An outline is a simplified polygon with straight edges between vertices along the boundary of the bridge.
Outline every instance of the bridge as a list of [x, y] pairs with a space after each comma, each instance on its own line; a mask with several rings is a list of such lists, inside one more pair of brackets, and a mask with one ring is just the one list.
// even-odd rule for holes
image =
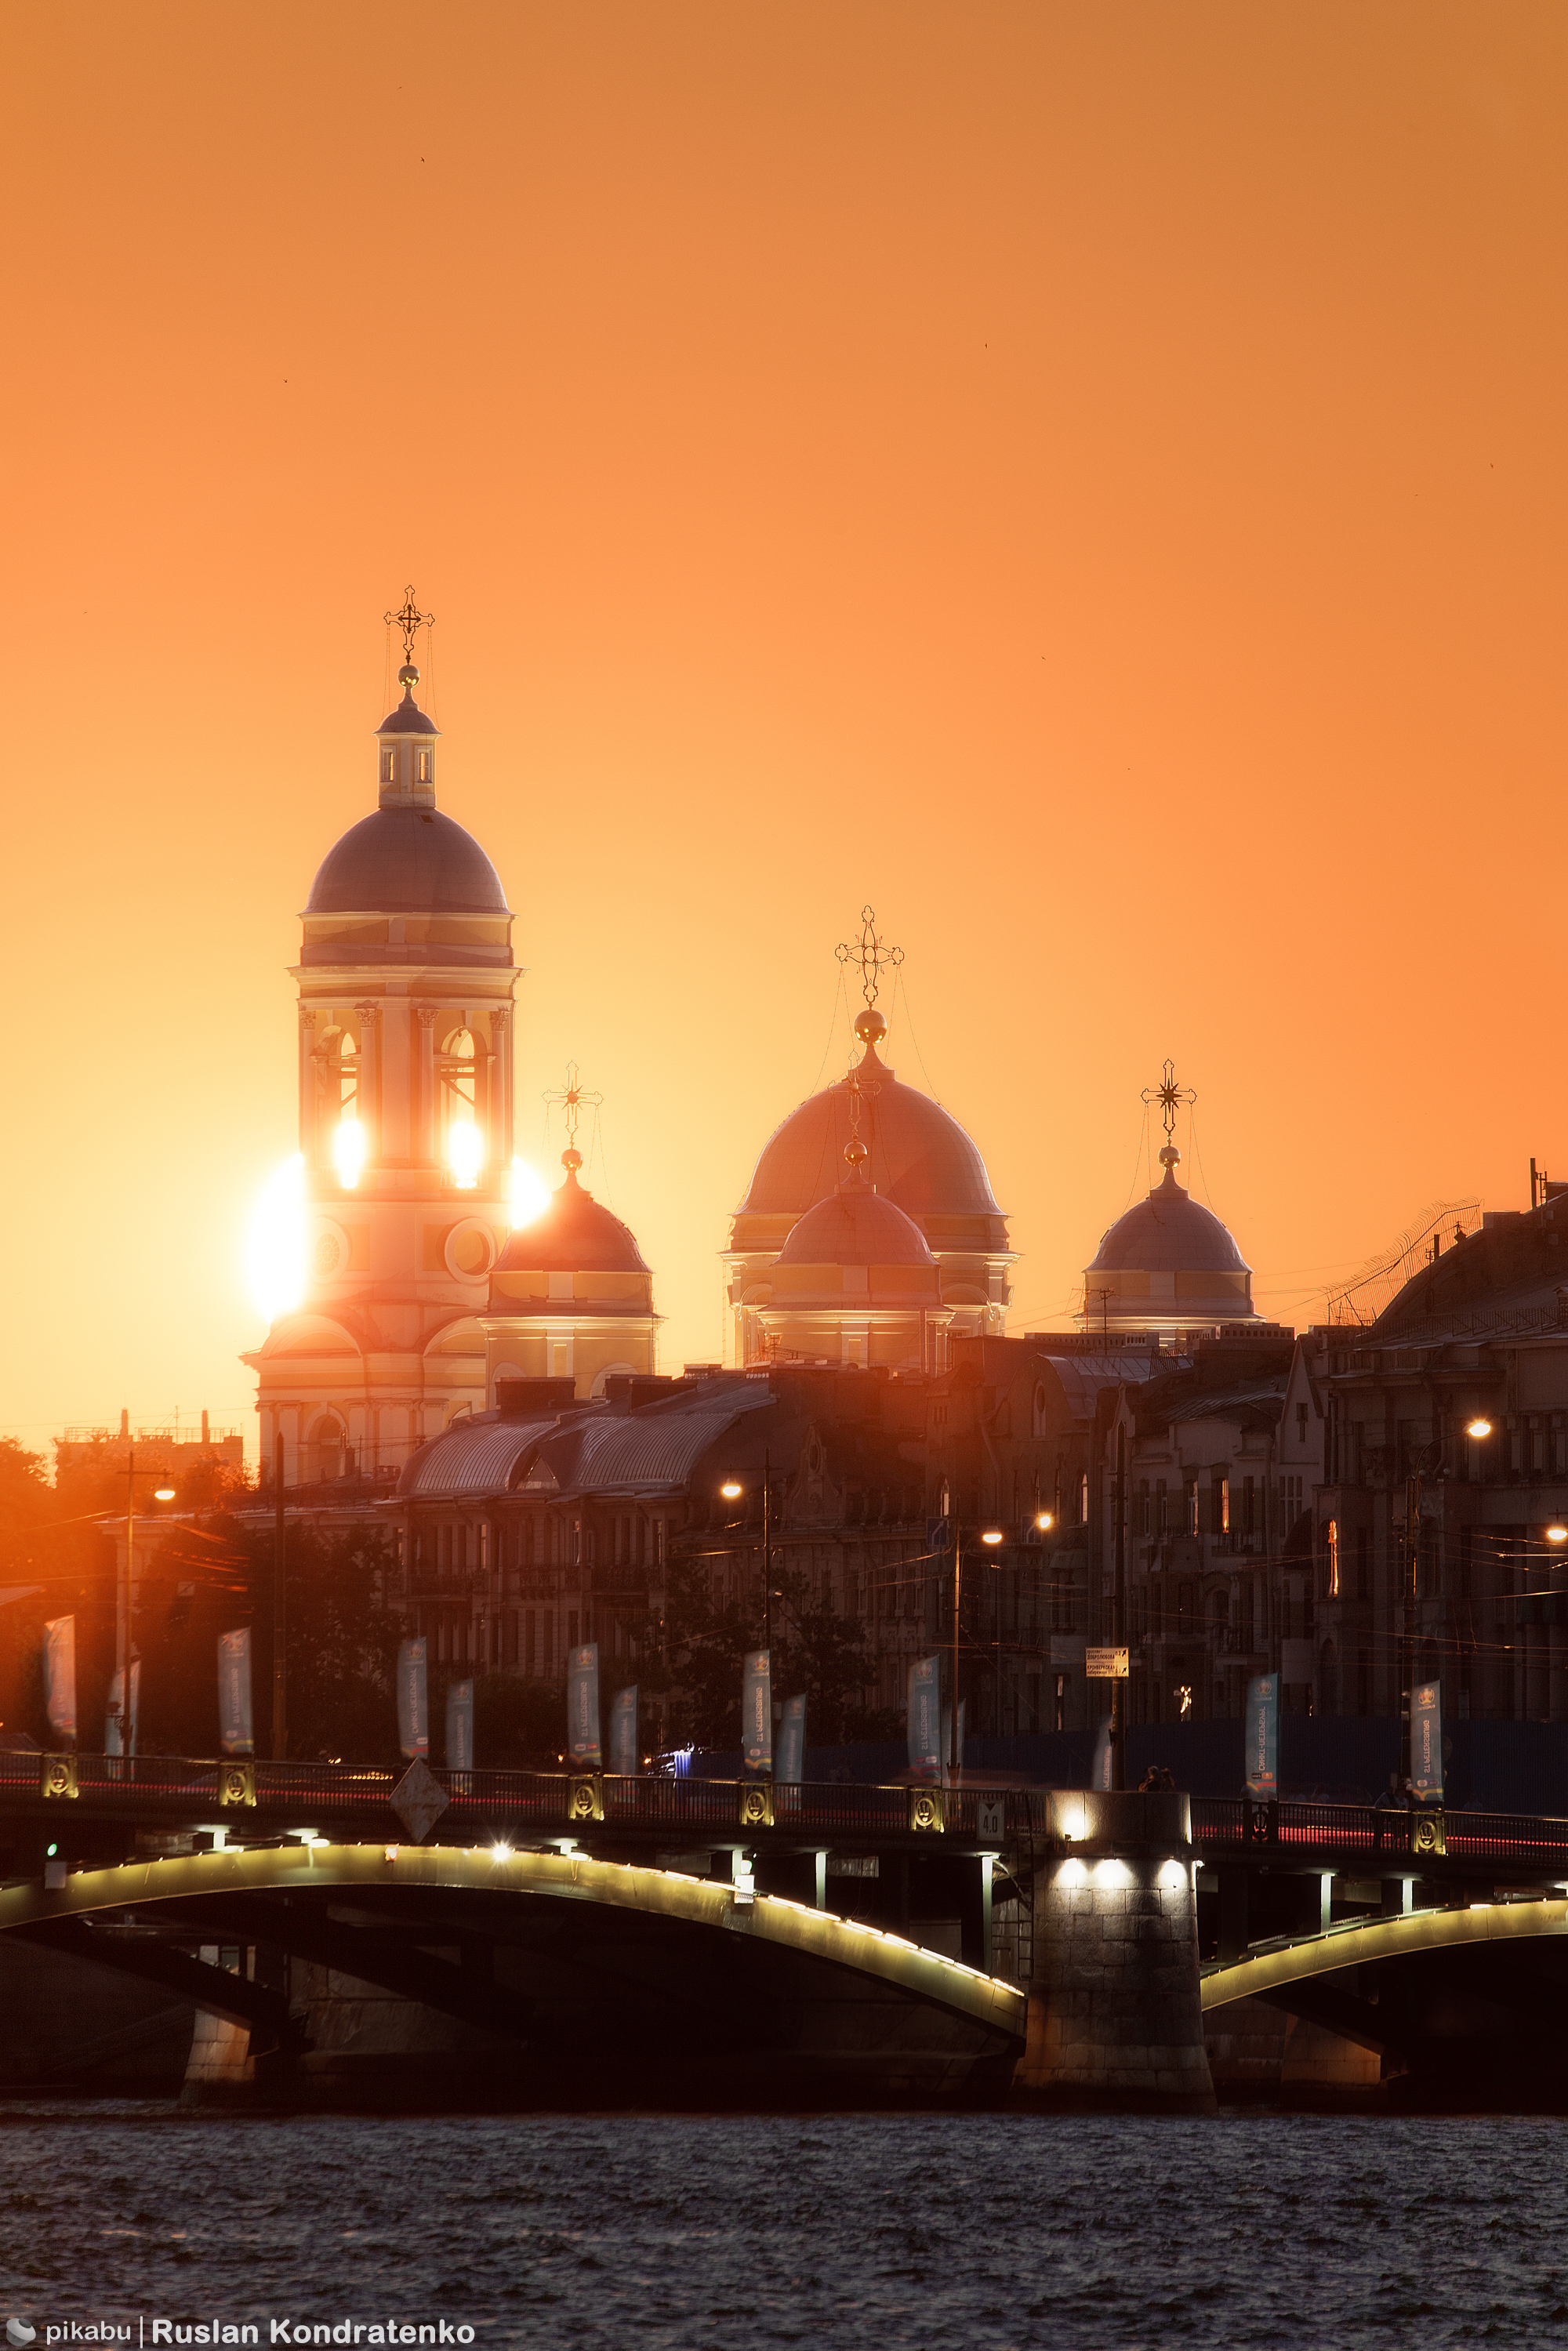
[[1371, 1920], [1333, 1922], [1314, 1934], [1270, 1938], [1235, 1959], [1213, 1961], [1202, 1970], [1201, 1999], [1206, 2024], [1220, 2022], [1245, 2001], [1281, 2009], [1376, 2054], [1398, 2076], [1405, 2102], [1547, 2107], [1559, 2112], [1568, 2093], [1568, 1900], [1541, 1896], [1429, 1909]]
[[[400, 1774], [330, 1764], [4, 1753], [0, 1765], [0, 1935], [138, 1973], [246, 2030], [257, 2075], [316, 2064], [343, 2024], [331, 2004], [377, 1994], [450, 2022], [467, 2050], [499, 2052], [493, 2079], [582, 2096], [585, 2047], [601, 2081], [625, 2083], [653, 2047], [665, 2052], [660, 2092], [795, 2096], [991, 2094], [1018, 2054], [1029, 1987], [1044, 1983], [1041, 1895], [1071, 1855], [1078, 1812], [1113, 1801], [1038, 1789], [804, 1784], [607, 1774], [419, 1771], [434, 1818], [399, 1819]], [[1207, 2018], [1250, 1999], [1291, 2011], [1413, 2072], [1479, 2066], [1484, 2047], [1523, 2053], [1511, 2021], [1558, 1998], [1556, 1950], [1540, 1956], [1568, 1882], [1568, 1820], [1236, 1799], [1195, 1799], [1165, 1854], [1190, 1872]], [[1120, 1845], [1103, 1828], [1090, 1846], [1113, 1872]], [[1490, 1936], [1462, 1922], [1495, 1913], [1507, 1923]], [[582, 2038], [589, 2007], [604, 2029]]]
[[[570, 1853], [331, 1843], [317, 1839], [77, 1870], [55, 1884], [20, 1883], [0, 1889], [0, 1935], [147, 1980], [245, 2031], [253, 2079], [289, 2095], [377, 2085], [404, 2100], [422, 2068], [445, 2096], [466, 2073], [465, 2093], [516, 2103], [624, 2103], [642, 2095], [682, 2104], [980, 2099], [1004, 2090], [1023, 2042], [1026, 1999], [1017, 1989], [882, 1930], [747, 1888]], [[369, 1987], [391, 1998], [404, 2022], [423, 2011], [457, 2025], [434, 2050], [348, 2045], [343, 2012], [359, 2033]], [[287, 1961], [307, 1970], [291, 1984]]]

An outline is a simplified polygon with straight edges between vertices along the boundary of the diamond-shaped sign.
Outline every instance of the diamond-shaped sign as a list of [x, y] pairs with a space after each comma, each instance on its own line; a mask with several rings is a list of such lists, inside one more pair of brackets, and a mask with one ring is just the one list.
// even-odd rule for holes
[[391, 1794], [389, 1802], [414, 1843], [422, 1843], [450, 1802], [422, 1758], [416, 1758]]

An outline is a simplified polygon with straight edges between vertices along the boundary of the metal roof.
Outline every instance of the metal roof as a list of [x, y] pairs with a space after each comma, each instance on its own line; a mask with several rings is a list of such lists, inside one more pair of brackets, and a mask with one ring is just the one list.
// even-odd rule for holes
[[486, 1416], [459, 1419], [413, 1456], [400, 1482], [400, 1494], [425, 1499], [475, 1497], [506, 1491], [525, 1459], [557, 1426], [558, 1415], [524, 1419]]
[[328, 852], [316, 875], [306, 913], [452, 912], [505, 915], [509, 912], [500, 880], [482, 847], [464, 828], [436, 810], [412, 808], [379, 808], [349, 830]]

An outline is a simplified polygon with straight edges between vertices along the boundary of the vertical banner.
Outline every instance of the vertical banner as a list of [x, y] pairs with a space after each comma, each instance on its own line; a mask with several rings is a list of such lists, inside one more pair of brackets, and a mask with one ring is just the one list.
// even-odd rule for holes
[[741, 1740], [743, 1767], [751, 1772], [770, 1773], [772, 1770], [772, 1722], [769, 1651], [763, 1650], [745, 1655], [742, 1693]]
[[943, 1715], [940, 1704], [940, 1658], [935, 1655], [912, 1660], [908, 1674], [907, 1706], [908, 1760], [911, 1771], [923, 1780], [935, 1782], [940, 1780], [945, 1754], [941, 1744]]
[[1443, 1796], [1443, 1772], [1440, 1683], [1417, 1684], [1412, 1692], [1410, 1778], [1416, 1796], [1424, 1802], [1441, 1802]]
[[1278, 1796], [1278, 1758], [1279, 1676], [1270, 1675], [1252, 1678], [1248, 1682], [1245, 1710], [1244, 1773], [1247, 1794], [1255, 1801], [1269, 1801]]
[[111, 1675], [106, 1710], [104, 1750], [106, 1756], [118, 1757], [134, 1750], [129, 1726], [121, 1723], [123, 1702], [123, 1677], [118, 1670]]
[[405, 1759], [428, 1758], [429, 1743], [426, 1662], [428, 1643], [422, 1637], [402, 1643], [398, 1652], [396, 1676], [400, 1748]]
[[601, 1742], [598, 1644], [591, 1643], [568, 1651], [568, 1763], [573, 1770], [598, 1770], [603, 1766]]
[[217, 1645], [218, 1699], [221, 1748], [225, 1756], [251, 1757], [254, 1753], [250, 1630], [249, 1626], [218, 1635]]
[[78, 1736], [76, 1683], [76, 1652], [74, 1614], [47, 1622], [45, 1625], [44, 1666], [47, 1718], [52, 1729], [66, 1746], [75, 1748]]
[[445, 1761], [448, 1771], [472, 1771], [474, 1768], [474, 1683], [471, 1678], [448, 1685], [445, 1710]]
[[609, 1729], [610, 1749], [609, 1769], [613, 1775], [637, 1776], [640, 1767], [639, 1742], [639, 1687], [633, 1685], [617, 1692], [611, 1704]]
[[779, 1782], [798, 1785], [803, 1782], [806, 1696], [802, 1693], [790, 1698], [784, 1703], [775, 1778]]
[[1093, 1751], [1089, 1785], [1092, 1791], [1108, 1792], [1112, 1789], [1113, 1776], [1110, 1716], [1104, 1716], [1100, 1720]]

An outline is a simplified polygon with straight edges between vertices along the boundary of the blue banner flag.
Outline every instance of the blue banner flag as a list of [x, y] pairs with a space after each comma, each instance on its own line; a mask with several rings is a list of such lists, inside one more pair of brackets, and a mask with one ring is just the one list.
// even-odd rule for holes
[[427, 1641], [422, 1637], [403, 1642], [398, 1650], [396, 1681], [400, 1749], [405, 1759], [428, 1758], [429, 1744], [426, 1663]]
[[445, 1711], [445, 1760], [447, 1770], [471, 1771], [474, 1768], [474, 1683], [471, 1678], [448, 1685]]
[[944, 1759], [940, 1699], [940, 1658], [935, 1655], [913, 1660], [908, 1670], [907, 1700], [908, 1760], [911, 1771], [923, 1780], [936, 1781], [941, 1774]]
[[1108, 1792], [1112, 1790], [1113, 1774], [1111, 1733], [1111, 1717], [1101, 1718], [1097, 1732], [1091, 1770], [1089, 1785], [1092, 1791]]
[[1248, 1684], [1245, 1708], [1244, 1776], [1247, 1794], [1255, 1801], [1269, 1801], [1278, 1796], [1278, 1756], [1279, 1676], [1270, 1675], [1250, 1678]]
[[603, 1767], [600, 1721], [599, 1660], [598, 1644], [590, 1643], [570, 1650], [568, 1663], [568, 1761], [572, 1769], [598, 1771]]
[[226, 1756], [251, 1757], [254, 1753], [250, 1628], [244, 1627], [217, 1635], [218, 1702], [221, 1748]]
[[803, 1693], [789, 1698], [784, 1704], [776, 1768], [777, 1781], [799, 1785], [803, 1780], [806, 1697]]
[[640, 1769], [639, 1739], [639, 1686], [632, 1685], [615, 1693], [610, 1711], [610, 1771], [623, 1776], [636, 1776]]
[[67, 1746], [74, 1748], [78, 1739], [75, 1623], [74, 1615], [68, 1615], [45, 1624], [44, 1667], [47, 1718], [52, 1730]]
[[1443, 1796], [1443, 1772], [1440, 1683], [1416, 1685], [1412, 1694], [1410, 1779], [1416, 1794], [1423, 1802], [1441, 1802]]
[[926, 1523], [927, 1550], [933, 1553], [942, 1553], [952, 1548], [952, 1531], [950, 1519], [944, 1517], [928, 1517]]
[[741, 1740], [743, 1764], [747, 1771], [759, 1773], [772, 1772], [772, 1725], [769, 1651], [762, 1650], [746, 1654], [743, 1673]]

